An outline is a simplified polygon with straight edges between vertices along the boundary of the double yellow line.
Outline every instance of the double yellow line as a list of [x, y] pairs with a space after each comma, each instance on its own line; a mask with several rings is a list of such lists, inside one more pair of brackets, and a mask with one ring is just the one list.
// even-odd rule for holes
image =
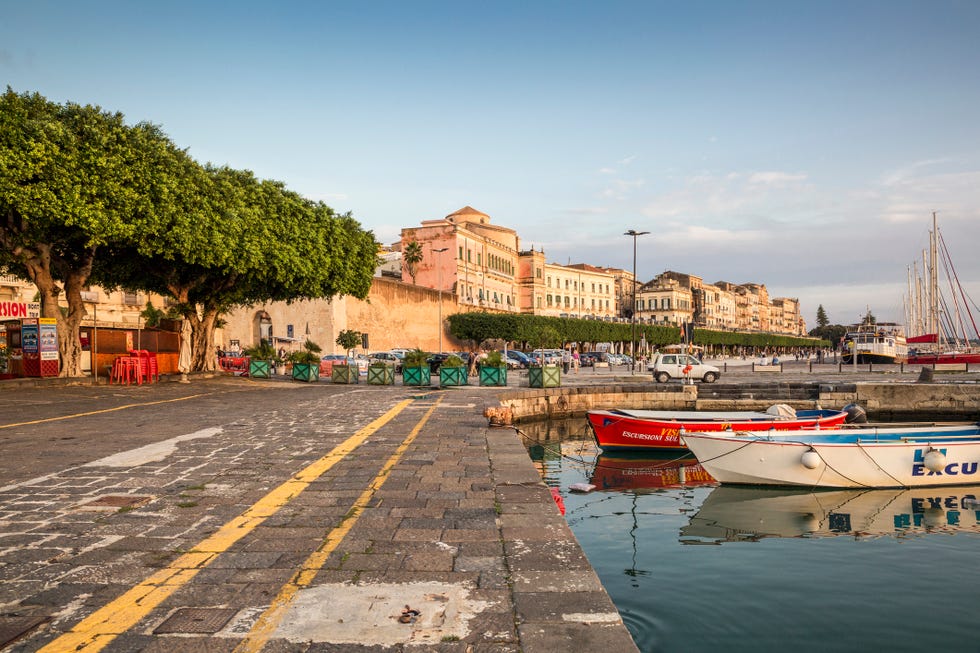
[[[81, 621], [69, 631], [39, 650], [44, 653], [65, 652], [93, 652], [101, 650], [121, 634], [129, 630], [152, 610], [186, 584], [220, 555], [266, 520], [411, 404], [412, 399], [402, 401], [332, 450], [271, 491], [247, 510], [201, 542], [190, 551]], [[280, 593], [273, 605], [260, 618], [253, 631], [240, 647], [244, 650], [258, 650], [271, 634], [298, 589], [309, 584], [317, 571], [350, 528], [363, 508], [436, 408], [438, 400], [427, 412], [354, 505], [353, 509], [341, 525], [329, 533], [324, 546], [313, 554]]]

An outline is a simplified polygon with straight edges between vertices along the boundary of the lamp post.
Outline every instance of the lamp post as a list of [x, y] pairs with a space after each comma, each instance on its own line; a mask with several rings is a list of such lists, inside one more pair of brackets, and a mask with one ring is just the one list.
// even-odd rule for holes
[[631, 322], [631, 347], [632, 371], [635, 375], [636, 367], [636, 358], [635, 354], [636, 330], [636, 240], [638, 236], [649, 234], [649, 232], [630, 229], [623, 234], [633, 237], [633, 268], [632, 291]]
[[[441, 355], [443, 348], [443, 344], [442, 307], [442, 278], [441, 257], [438, 263], [437, 272], [438, 298], [438, 311], [439, 321], [438, 325], [439, 341], [439, 352]], [[443, 248], [435, 249], [431, 250], [436, 254], [439, 254], [448, 250], [448, 246]]]

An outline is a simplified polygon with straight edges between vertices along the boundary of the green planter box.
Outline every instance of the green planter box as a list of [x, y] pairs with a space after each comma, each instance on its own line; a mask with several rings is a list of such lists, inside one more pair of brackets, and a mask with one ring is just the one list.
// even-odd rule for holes
[[309, 363], [293, 363], [292, 370], [292, 379], [305, 382], [315, 382], [319, 380], [319, 363], [307, 364]]
[[367, 380], [368, 384], [377, 385], [393, 385], [395, 375], [394, 366], [390, 365], [382, 366], [369, 366], [367, 369]]
[[255, 378], [270, 379], [272, 375], [271, 370], [271, 363], [269, 360], [249, 359], [249, 377]]
[[530, 367], [528, 370], [530, 387], [537, 388], [560, 387], [560, 372], [561, 368], [557, 366], [545, 366], [543, 367]]
[[480, 386], [507, 386], [507, 367], [495, 367], [481, 366], [479, 369], [479, 382]]
[[453, 386], [463, 386], [468, 384], [468, 380], [467, 375], [468, 371], [466, 367], [450, 367], [440, 366], [439, 370], [440, 382], [440, 386], [444, 387]]
[[426, 386], [430, 385], [430, 374], [429, 365], [418, 367], [403, 367], [403, 384], [411, 386]]
[[334, 364], [331, 369], [331, 380], [333, 383], [356, 384], [358, 381], [358, 368], [354, 365], [338, 365]]

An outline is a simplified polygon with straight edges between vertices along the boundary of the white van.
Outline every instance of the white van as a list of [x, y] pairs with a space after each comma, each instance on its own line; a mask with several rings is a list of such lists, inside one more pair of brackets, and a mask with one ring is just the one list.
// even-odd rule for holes
[[719, 378], [720, 373], [717, 367], [703, 364], [696, 357], [683, 353], [658, 353], [650, 361], [647, 368], [657, 382], [666, 383], [672, 378], [689, 379], [699, 379], [710, 384]]

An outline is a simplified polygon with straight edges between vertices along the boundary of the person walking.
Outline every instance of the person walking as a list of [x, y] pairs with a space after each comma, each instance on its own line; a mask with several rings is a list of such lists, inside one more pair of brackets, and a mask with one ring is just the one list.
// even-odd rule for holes
[[562, 357], [563, 373], [568, 374], [570, 369], [572, 358], [570, 350], [566, 346], [566, 348], [562, 350]]

